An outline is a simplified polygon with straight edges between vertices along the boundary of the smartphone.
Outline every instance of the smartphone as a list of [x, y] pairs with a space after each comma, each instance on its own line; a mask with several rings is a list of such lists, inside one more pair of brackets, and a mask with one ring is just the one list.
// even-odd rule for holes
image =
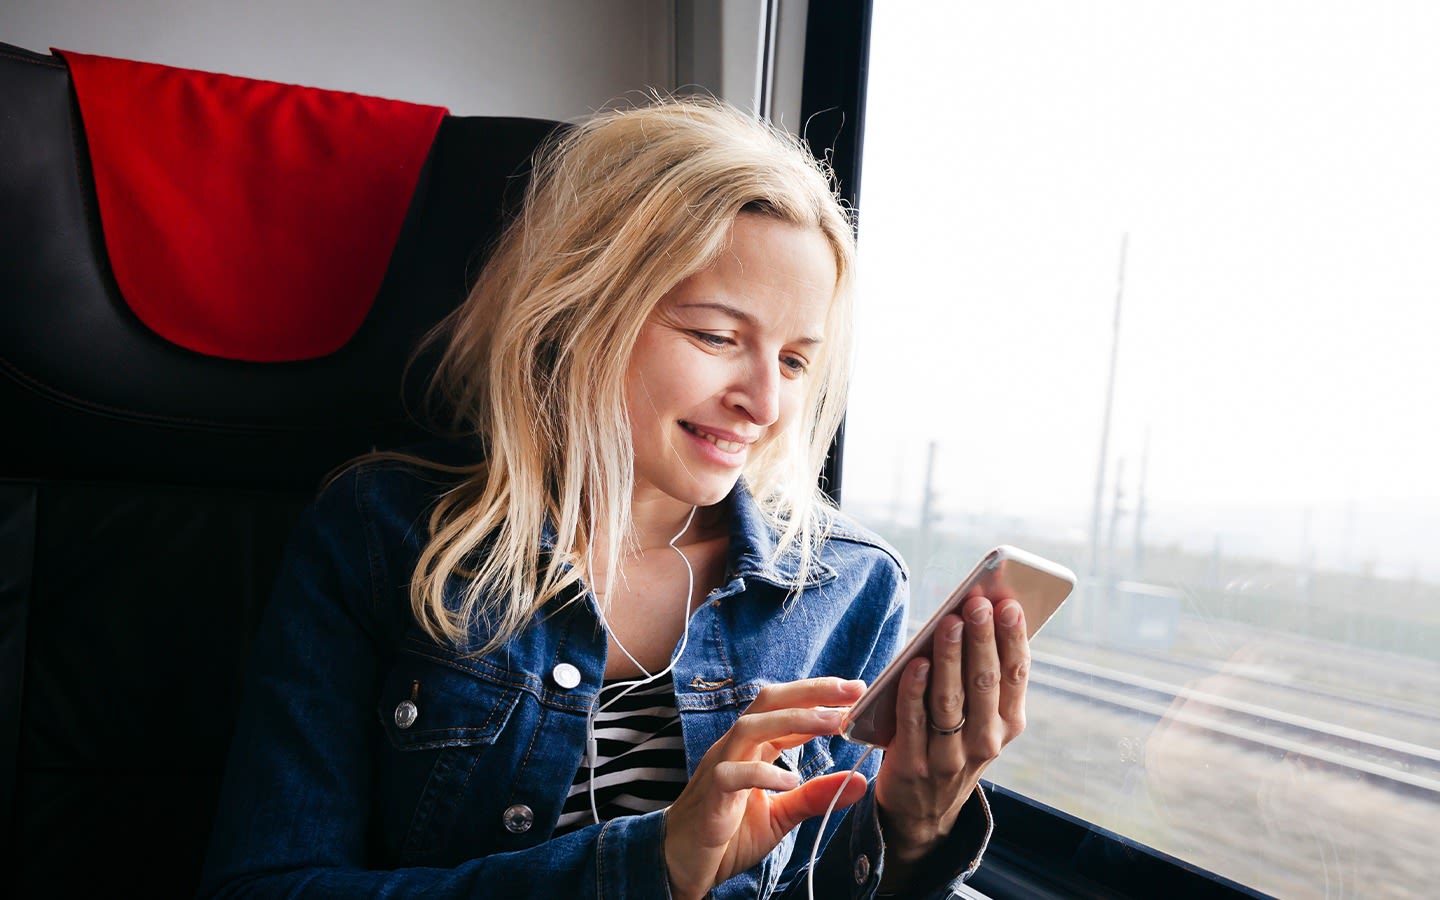
[[950, 613], [958, 613], [964, 601], [971, 596], [1012, 597], [1019, 601], [1025, 617], [1028, 638], [1032, 638], [1053, 615], [1072, 591], [1076, 580], [1074, 573], [1064, 566], [1011, 546], [1002, 545], [988, 552], [888, 666], [880, 674], [846, 715], [841, 733], [849, 740], [885, 748], [893, 738], [896, 727], [896, 702], [899, 678], [907, 664], [917, 656], [930, 657], [933, 635], [942, 617]]

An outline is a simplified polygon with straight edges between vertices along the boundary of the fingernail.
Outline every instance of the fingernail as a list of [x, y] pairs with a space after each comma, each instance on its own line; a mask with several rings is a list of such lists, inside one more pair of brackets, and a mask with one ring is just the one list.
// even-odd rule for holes
[[792, 770], [786, 769], [782, 769], [782, 781], [788, 788], [792, 789], [800, 784], [801, 780], [799, 774]]
[[946, 631], [946, 637], [950, 642], [955, 643], [960, 641], [963, 633], [963, 624], [957, 621]]
[[851, 679], [846, 681], [845, 681], [843, 686], [846, 690], [853, 691], [863, 691], [866, 687], [866, 683], [860, 679]]
[[820, 723], [832, 727], [836, 727], [840, 724], [841, 718], [841, 711], [833, 709], [820, 710], [819, 717]]
[[1017, 624], [1020, 618], [1020, 608], [1018, 603], [1011, 602], [1003, 606], [999, 611], [997, 615], [997, 621], [1004, 626], [1013, 626]]
[[987, 603], [978, 605], [970, 611], [967, 617], [972, 624], [983, 624], [989, 621], [991, 616], [991, 606]]
[[928, 661], [923, 661], [915, 667], [915, 679], [922, 681], [928, 676], [930, 665]]

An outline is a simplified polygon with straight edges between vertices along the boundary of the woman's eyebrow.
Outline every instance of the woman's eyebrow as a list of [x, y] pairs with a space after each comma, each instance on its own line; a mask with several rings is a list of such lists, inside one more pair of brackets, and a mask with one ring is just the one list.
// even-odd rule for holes
[[717, 301], [701, 301], [691, 303], [677, 304], [676, 309], [706, 309], [715, 311], [748, 325], [757, 325], [757, 320], [753, 315], [746, 311], [725, 303]]
[[[691, 303], [677, 304], [674, 308], [683, 310], [702, 309], [716, 311], [745, 325], [754, 327], [759, 324], [758, 320], [754, 315], [747, 311], [719, 301], [700, 301]], [[793, 343], [811, 346], [822, 344], [822, 338], [806, 336], [794, 339]]]

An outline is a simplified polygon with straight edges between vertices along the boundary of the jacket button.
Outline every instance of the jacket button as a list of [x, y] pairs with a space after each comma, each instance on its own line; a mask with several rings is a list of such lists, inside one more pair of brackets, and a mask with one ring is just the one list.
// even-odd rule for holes
[[551, 675], [555, 684], [561, 688], [568, 690], [577, 687], [581, 682], [581, 674], [577, 667], [568, 663], [560, 663], [553, 668]]
[[523, 804], [516, 804], [507, 808], [503, 814], [503, 820], [506, 830], [514, 834], [522, 834], [526, 832], [532, 827], [534, 820], [534, 815], [531, 808]]
[[397, 727], [403, 730], [412, 726], [418, 718], [418, 708], [411, 700], [403, 700], [396, 706], [394, 713], [394, 720]]
[[870, 872], [870, 863], [867, 856], [863, 854], [856, 859], [853, 872], [854, 878], [857, 884], [864, 884], [867, 879]]

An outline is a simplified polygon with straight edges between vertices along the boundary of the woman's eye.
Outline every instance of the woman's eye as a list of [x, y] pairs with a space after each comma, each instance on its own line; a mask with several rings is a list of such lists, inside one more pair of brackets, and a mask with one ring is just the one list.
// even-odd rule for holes
[[782, 365], [791, 373], [796, 375], [804, 373], [808, 367], [808, 363], [804, 359], [793, 356], [785, 356], [781, 358]]
[[733, 343], [732, 339], [728, 337], [707, 332], [699, 331], [692, 331], [691, 335], [704, 344], [714, 347], [722, 347]]

